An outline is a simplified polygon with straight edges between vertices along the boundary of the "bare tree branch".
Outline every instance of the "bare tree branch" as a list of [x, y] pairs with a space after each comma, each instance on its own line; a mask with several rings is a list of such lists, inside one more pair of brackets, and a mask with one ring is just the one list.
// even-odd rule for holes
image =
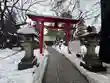
[[[14, 7], [18, 2], [20, 0], [18, 0], [12, 5], [11, 10], [12, 13]], [[14, 3], [14, 0], [13, 1]]]
[[77, 0], [73, 6], [72, 11], [73, 12], [76, 7], [78, 0]]

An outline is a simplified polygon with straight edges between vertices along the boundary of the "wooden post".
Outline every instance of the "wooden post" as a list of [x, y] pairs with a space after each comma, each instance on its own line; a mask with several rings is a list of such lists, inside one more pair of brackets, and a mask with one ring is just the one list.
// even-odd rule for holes
[[68, 41], [67, 39], [68, 47], [68, 53], [70, 54], [71, 53], [69, 49], [69, 45], [70, 37], [70, 25], [72, 24], [66, 23], [66, 33], [67, 37]]
[[68, 41], [70, 41], [70, 24], [68, 22], [66, 25], [66, 33]]
[[41, 22], [40, 33], [40, 54], [42, 57], [43, 47], [43, 43], [44, 31], [44, 22]]

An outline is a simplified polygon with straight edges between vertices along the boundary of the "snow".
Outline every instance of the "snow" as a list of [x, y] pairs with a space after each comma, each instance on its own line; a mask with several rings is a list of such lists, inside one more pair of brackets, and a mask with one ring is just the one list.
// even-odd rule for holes
[[87, 53], [87, 49], [85, 45], [82, 45], [80, 51], [81, 49], [81, 53], [85, 55]]
[[7, 48], [5, 50], [3, 49], [4, 50], [0, 49], [0, 59], [7, 56], [8, 55], [9, 55], [15, 52], [16, 51], [11, 50]]
[[[36, 83], [41, 83], [44, 71], [45, 71], [45, 67], [47, 62], [47, 57], [45, 56], [49, 54], [48, 53], [47, 50], [44, 50], [44, 56], [40, 56], [39, 53], [39, 49], [34, 50], [34, 55], [37, 56], [38, 60], [38, 63], [40, 63], [39, 67], [33, 66], [35, 67], [19, 71], [17, 69], [18, 64], [23, 56], [24, 56], [25, 52], [23, 51], [17, 53], [16, 53], [17, 52], [17, 51], [12, 50], [8, 49], [3, 49], [5, 50], [0, 50], [1, 55], [0, 56], [0, 83], [35, 83], [35, 78], [37, 82]], [[6, 57], [13, 54], [14, 53], [15, 53], [17, 54], [12, 55], [14, 56]]]
[[[80, 61], [83, 61], [81, 59], [76, 57], [76, 53], [80, 51], [80, 50], [79, 44], [77, 48], [79, 48], [79, 50], [75, 51], [77, 50], [74, 51], [74, 49], [77, 47], [72, 47], [76, 45], [77, 44], [73, 42], [71, 43], [74, 45], [70, 46], [70, 50], [72, 54], [68, 54], [67, 49], [67, 47], [62, 44], [61, 49], [59, 49], [59, 46], [53, 46], [53, 48], [54, 48], [61, 53], [65, 55], [65, 57], [69, 59], [76, 67], [88, 80], [90, 83], [110, 83], [110, 64], [104, 64], [109, 66], [108, 67], [107, 72], [101, 72], [97, 73], [91, 72], [87, 70], [80, 66]], [[99, 50], [99, 46], [97, 46], [96, 48], [96, 52], [97, 54]]]
[[37, 33], [34, 28], [30, 27], [27, 23], [27, 25], [23, 25], [20, 29], [18, 29], [17, 33], [28, 34], [36, 34]]
[[99, 54], [100, 46], [97, 46], [95, 49], [95, 52], [98, 56]]
[[[85, 45], [82, 45], [80, 49], [81, 52], [84, 56], [87, 52], [87, 49]], [[100, 46], [96, 46], [95, 48], [95, 52], [98, 56], [99, 54], [99, 52]]]

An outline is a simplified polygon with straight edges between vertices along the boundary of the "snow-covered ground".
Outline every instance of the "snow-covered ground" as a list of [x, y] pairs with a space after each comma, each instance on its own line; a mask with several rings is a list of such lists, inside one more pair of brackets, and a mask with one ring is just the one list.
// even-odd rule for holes
[[[82, 60], [76, 57], [76, 53], [80, 51], [80, 49], [79, 47], [76, 48], [77, 47], [74, 48], [73, 46], [74, 46], [77, 44], [75, 42], [74, 45], [73, 44], [71, 48], [71, 45], [70, 48], [72, 54], [68, 54], [67, 49], [67, 47], [62, 44], [61, 49], [59, 49], [59, 46], [53, 46], [53, 48], [54, 48], [61, 53], [65, 55], [65, 57], [69, 59], [77, 68], [88, 80], [90, 83], [110, 83], [110, 71], [108, 68], [107, 72], [103, 72], [97, 73], [91, 72], [87, 70], [80, 66], [80, 61]], [[97, 52], [95, 53], [98, 53], [99, 47], [97, 47], [96, 50]], [[79, 50], [75, 51], [77, 50], [73, 51], [73, 49], [77, 49], [79, 48]]]
[[[37, 56], [38, 60], [38, 63], [40, 63], [39, 67], [33, 66], [35, 67], [23, 70], [19, 70], [18, 72], [17, 68], [18, 69], [17, 65], [18, 67], [18, 64], [23, 56], [24, 56], [25, 52], [23, 51], [17, 53], [17, 52], [18, 51], [7, 49], [3, 49], [5, 50], [0, 50], [0, 83], [41, 83], [42, 79], [46, 64], [47, 60], [47, 56], [45, 55], [49, 55], [48, 54], [47, 50], [44, 50], [44, 56], [40, 56], [39, 51], [39, 49], [35, 50], [34, 51], [34, 55]], [[10, 56], [14, 53], [15, 53], [17, 54], [15, 54], [12, 56]]]

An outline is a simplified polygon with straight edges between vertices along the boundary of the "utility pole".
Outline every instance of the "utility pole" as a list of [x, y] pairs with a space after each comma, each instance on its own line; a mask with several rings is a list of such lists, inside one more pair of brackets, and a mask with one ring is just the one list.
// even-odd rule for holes
[[101, 23], [102, 21], [101, 25], [102, 24], [101, 28], [100, 37], [101, 37], [100, 42], [100, 47], [99, 56], [102, 61], [106, 63], [110, 63], [110, 0], [101, 0]]

